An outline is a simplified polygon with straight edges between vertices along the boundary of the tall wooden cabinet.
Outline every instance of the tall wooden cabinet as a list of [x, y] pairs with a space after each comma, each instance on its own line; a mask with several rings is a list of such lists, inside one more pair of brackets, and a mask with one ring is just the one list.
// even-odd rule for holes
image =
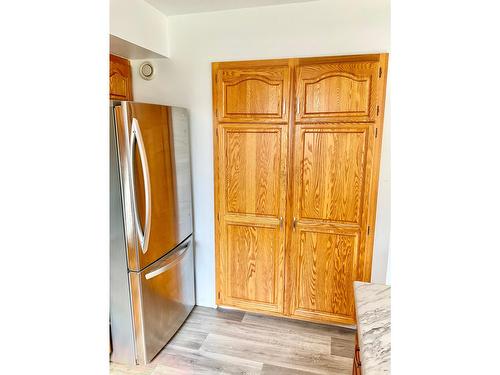
[[352, 284], [353, 280], [370, 281], [371, 265], [387, 67], [387, 54], [219, 63], [213, 63], [214, 140], [216, 236], [216, 258], [217, 304], [320, 322], [353, 323], [355, 319]]
[[290, 68], [286, 59], [282, 61], [243, 63], [214, 65], [214, 98], [216, 129], [216, 160], [217, 242], [218, 265], [217, 269], [218, 303], [246, 309], [282, 313], [284, 308], [285, 254], [285, 237], [284, 218], [286, 211], [287, 191], [288, 126], [290, 86]]

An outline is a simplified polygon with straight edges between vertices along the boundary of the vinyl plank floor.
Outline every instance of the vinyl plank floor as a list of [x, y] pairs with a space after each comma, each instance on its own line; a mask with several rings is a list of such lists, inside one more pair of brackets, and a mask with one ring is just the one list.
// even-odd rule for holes
[[127, 366], [116, 364], [110, 364], [110, 375], [194, 375], [227, 374], [270, 375], [351, 374], [355, 331], [349, 327], [325, 325], [223, 309], [214, 309], [197, 306], [177, 333], [151, 363], [145, 366]]
[[110, 363], [110, 374], [117, 375], [151, 375], [154, 370], [156, 366], [154, 365], [139, 366]]
[[219, 353], [230, 356], [261, 361], [261, 362], [278, 366], [286, 366], [298, 370], [312, 372], [318, 374], [329, 374], [344, 373], [352, 369], [352, 359], [344, 357], [340, 357], [304, 348], [295, 348], [290, 342], [290, 346], [284, 345], [277, 345], [273, 343], [256, 342], [253, 340], [249, 340], [237, 338], [210, 333], [202, 345], [200, 350], [204, 352]]
[[186, 326], [182, 327], [182, 334], [177, 334], [172, 338], [168, 344], [168, 346], [178, 347], [187, 349], [191, 349], [195, 350], [199, 349], [206, 338], [208, 334], [208, 332], [201, 331], [196, 329], [193, 329], [186, 325]]
[[318, 334], [328, 336], [344, 338], [352, 336], [353, 340], [356, 331], [354, 327], [347, 326], [320, 324], [286, 318], [275, 317], [273, 316], [259, 315], [251, 313], [246, 313], [242, 321], [242, 322], [255, 324], [264, 327], [271, 327], [274, 329], [284, 331], [297, 332], [303, 335], [306, 334]]
[[299, 370], [293, 369], [286, 367], [277, 366], [266, 364], [265, 363], [262, 369], [261, 374], [262, 375], [313, 375], [314, 373]]
[[225, 374], [248, 374], [256, 375], [260, 374], [263, 364], [259, 362], [236, 357], [227, 356], [216, 353], [210, 353], [206, 354], [201, 351], [188, 351], [167, 346], [156, 358], [153, 362], [160, 366], [163, 372], [153, 373], [150, 375], [167, 374], [177, 374], [181, 375], [188, 374]]
[[353, 355], [355, 348], [355, 337], [338, 338], [340, 337], [331, 337], [331, 354], [338, 356], [348, 357]]

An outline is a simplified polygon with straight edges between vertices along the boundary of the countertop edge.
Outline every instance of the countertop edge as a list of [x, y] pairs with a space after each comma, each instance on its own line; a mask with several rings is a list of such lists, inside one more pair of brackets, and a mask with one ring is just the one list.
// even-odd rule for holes
[[[391, 312], [390, 305], [390, 286], [388, 285], [354, 281], [354, 293], [356, 309], [356, 324], [358, 333], [358, 342], [360, 350], [361, 368], [363, 375], [369, 375], [390, 374], [391, 345], [390, 338], [390, 316]], [[366, 345], [368, 341], [371, 345]]]

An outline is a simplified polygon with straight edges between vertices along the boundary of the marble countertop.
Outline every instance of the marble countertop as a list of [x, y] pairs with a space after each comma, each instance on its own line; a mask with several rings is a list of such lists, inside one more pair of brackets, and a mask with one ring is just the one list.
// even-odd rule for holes
[[391, 344], [391, 315], [390, 292], [390, 286], [381, 284], [368, 283], [355, 281], [354, 284], [354, 289], [357, 324], [362, 374], [367, 375], [390, 374]]

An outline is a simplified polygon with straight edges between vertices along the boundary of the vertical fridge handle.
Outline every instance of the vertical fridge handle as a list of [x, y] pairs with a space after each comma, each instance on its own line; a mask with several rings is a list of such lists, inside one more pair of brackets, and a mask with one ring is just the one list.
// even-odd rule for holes
[[[144, 144], [137, 119], [133, 118], [131, 127], [130, 148], [130, 166], [132, 182], [132, 188], [131, 188], [134, 205], [134, 212], [135, 224], [143, 254], [147, 252], [151, 226], [151, 189], [148, 162]], [[137, 145], [139, 152], [143, 173], [145, 193], [145, 218], [144, 229], [141, 227], [137, 208], [137, 204], [135, 191], [134, 146]]]

